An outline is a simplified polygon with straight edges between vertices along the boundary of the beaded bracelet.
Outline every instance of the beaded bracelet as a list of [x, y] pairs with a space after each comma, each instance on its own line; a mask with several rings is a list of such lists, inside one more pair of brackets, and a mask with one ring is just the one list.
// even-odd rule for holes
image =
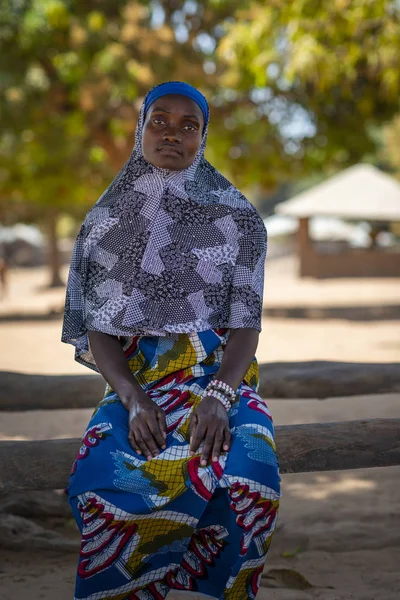
[[213, 379], [208, 385], [207, 388], [210, 389], [215, 389], [225, 394], [233, 401], [235, 400], [236, 394], [235, 390], [225, 382], [222, 381], [217, 379]]
[[228, 412], [231, 408], [231, 403], [227, 397], [226, 395], [221, 392], [212, 390], [207, 390], [203, 397], [213, 397], [220, 401], [221, 403], [227, 411]]

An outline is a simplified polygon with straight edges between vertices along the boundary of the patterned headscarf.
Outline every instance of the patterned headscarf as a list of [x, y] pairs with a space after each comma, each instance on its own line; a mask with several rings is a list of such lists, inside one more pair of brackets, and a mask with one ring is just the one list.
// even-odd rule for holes
[[93, 330], [124, 338], [139, 335], [161, 336], [223, 328], [253, 328], [261, 331], [261, 321], [264, 269], [266, 254], [266, 232], [262, 219], [251, 203], [204, 158], [208, 124], [207, 118], [201, 143], [192, 165], [181, 171], [162, 170], [146, 161], [142, 153], [142, 135], [147, 104], [145, 99], [140, 111], [132, 154], [120, 172], [88, 213], [77, 237], [71, 262], [67, 288], [62, 340], [76, 346], [75, 359], [96, 370], [89, 344], [87, 332]]

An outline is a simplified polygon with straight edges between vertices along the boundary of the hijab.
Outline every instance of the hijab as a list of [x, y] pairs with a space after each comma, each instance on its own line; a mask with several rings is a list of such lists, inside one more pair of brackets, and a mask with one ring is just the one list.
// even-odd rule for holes
[[[209, 119], [209, 105], [197, 89], [182, 82], [169, 82], [152, 89], [144, 100], [139, 115], [132, 154], [116, 177], [87, 214], [75, 242], [67, 285], [62, 341], [75, 345], [75, 359], [83, 364], [97, 370], [89, 345], [88, 330], [98, 331], [125, 339], [134, 336], [163, 336], [225, 328], [253, 328], [260, 331], [266, 246], [266, 230], [261, 218], [253, 205], [219, 172], [204, 157]], [[142, 151], [142, 137], [146, 112], [152, 102], [163, 95], [177, 93], [190, 97], [199, 105], [205, 118], [202, 140], [193, 163], [186, 169], [175, 171], [158, 168], [145, 160]]]

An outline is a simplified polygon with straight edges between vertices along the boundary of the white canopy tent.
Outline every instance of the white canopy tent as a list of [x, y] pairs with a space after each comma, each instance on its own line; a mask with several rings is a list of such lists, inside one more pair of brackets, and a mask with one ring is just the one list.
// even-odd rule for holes
[[[400, 253], [391, 243], [378, 247], [376, 243], [377, 230], [373, 225], [369, 234], [362, 222], [400, 223], [400, 182], [369, 164], [360, 164], [350, 168], [281, 204], [276, 207], [277, 216], [298, 219], [298, 252], [300, 260], [300, 272], [301, 276], [324, 277], [384, 277], [400, 277]], [[315, 244], [321, 240], [332, 240], [331, 244]], [[359, 223], [347, 223], [355, 220]]]
[[328, 216], [354, 220], [379, 221], [400, 221], [400, 182], [371, 165], [365, 164], [360, 164], [350, 168], [304, 192], [300, 193], [289, 200], [280, 204], [276, 208], [276, 212], [283, 215], [301, 218], [308, 218], [316, 216]]

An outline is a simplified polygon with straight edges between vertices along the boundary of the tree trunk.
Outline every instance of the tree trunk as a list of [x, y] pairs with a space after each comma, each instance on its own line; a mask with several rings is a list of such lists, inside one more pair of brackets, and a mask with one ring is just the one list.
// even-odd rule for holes
[[63, 287], [64, 283], [61, 276], [61, 258], [58, 240], [58, 234], [57, 230], [58, 220], [58, 216], [57, 212], [49, 212], [46, 218], [46, 228], [48, 243], [48, 249], [47, 258], [50, 271], [50, 277], [49, 286], [50, 288]]
[[[294, 473], [392, 466], [400, 464], [400, 448], [399, 441], [400, 419], [373, 419], [353, 421], [280, 426], [276, 426], [276, 441], [280, 463], [280, 473]], [[36, 441], [0, 441], [0, 494], [27, 489], [43, 490], [64, 488], [68, 483], [68, 476], [72, 464], [81, 444], [80, 439], [52, 439]]]
[[[260, 385], [259, 392], [262, 398], [277, 398], [300, 399], [344, 397], [400, 392], [400, 363], [350, 363], [331, 361], [272, 363], [260, 364]], [[44, 410], [78, 408], [94, 408], [104, 395], [105, 381], [101, 376], [92, 374], [72, 375], [42, 375], [0, 371], [0, 411]]]

